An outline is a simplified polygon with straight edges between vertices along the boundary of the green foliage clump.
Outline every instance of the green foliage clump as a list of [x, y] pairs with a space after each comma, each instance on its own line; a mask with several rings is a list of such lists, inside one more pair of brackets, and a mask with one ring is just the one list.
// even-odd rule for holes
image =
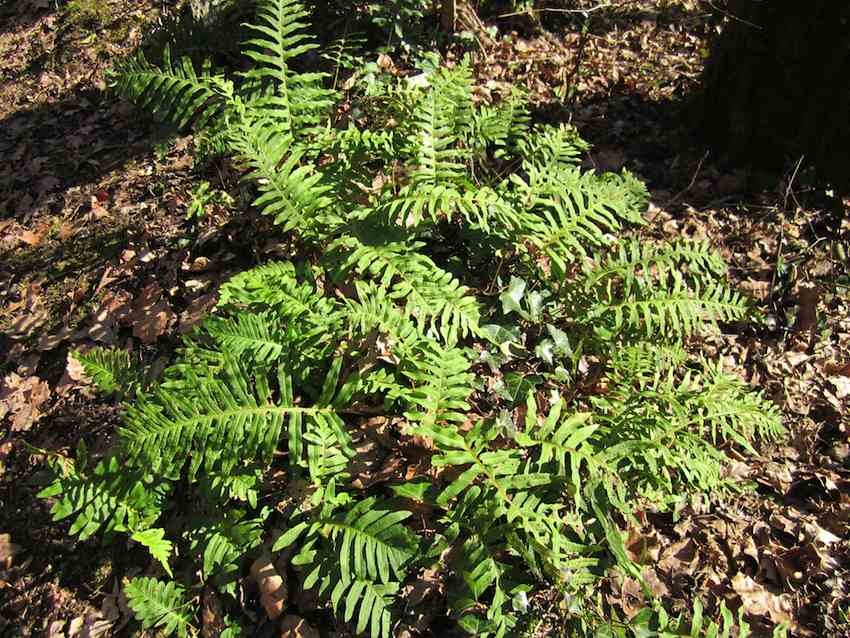
[[[522, 95], [507, 95], [494, 105], [476, 105], [469, 65], [436, 68], [416, 78], [372, 86], [360, 95], [365, 125], [334, 126], [335, 95], [321, 72], [305, 71], [299, 60], [316, 46], [305, 33], [307, 13], [296, 0], [262, 0], [245, 49], [252, 69], [233, 77], [185, 59], [153, 66], [140, 56], [124, 64], [116, 90], [178, 125], [200, 127], [243, 163], [257, 211], [269, 216], [297, 249], [299, 260], [270, 262], [237, 275], [221, 287], [217, 309], [189, 339], [160, 382], [127, 401], [116, 448], [100, 462], [54, 460], [56, 479], [41, 495], [54, 499], [55, 518], [73, 517], [71, 534], [125, 533], [145, 547], [168, 575], [195, 563], [204, 582], [233, 597], [242, 567], [265, 545], [282, 554], [300, 581], [355, 631], [389, 637], [416, 617], [405, 588], [424, 573], [438, 574], [450, 615], [470, 634], [504, 636], [515, 632], [536, 591], [553, 587], [577, 602], [565, 619], [579, 631], [594, 608], [587, 591], [612, 566], [639, 577], [624, 548], [621, 527], [638, 506], [671, 507], [693, 492], [731, 489], [722, 448], [780, 436], [780, 415], [765, 400], [694, 350], [695, 337], [720, 323], [741, 321], [751, 314], [745, 299], [725, 283], [723, 262], [705, 242], [658, 244], [636, 238], [648, 193], [629, 172], [599, 174], [579, 168], [586, 145], [569, 126], [533, 126]], [[129, 604], [143, 625], [182, 636], [194, 632], [189, 597], [198, 583], [137, 577], [126, 588]], [[373, 426], [397, 446], [397, 459], [408, 462], [409, 480], [372, 473], [361, 446]], [[78, 357], [106, 393], [126, 384], [128, 363], [122, 355], [102, 351]], [[589, 393], [581, 375], [590, 361], [607, 390]]]

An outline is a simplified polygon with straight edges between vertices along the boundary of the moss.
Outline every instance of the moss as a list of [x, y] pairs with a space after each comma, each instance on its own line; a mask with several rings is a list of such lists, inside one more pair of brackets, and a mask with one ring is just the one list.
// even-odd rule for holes
[[106, 0], [72, 0], [67, 6], [66, 10], [68, 19], [72, 25], [80, 27], [99, 27], [108, 23], [111, 17], [111, 10]]

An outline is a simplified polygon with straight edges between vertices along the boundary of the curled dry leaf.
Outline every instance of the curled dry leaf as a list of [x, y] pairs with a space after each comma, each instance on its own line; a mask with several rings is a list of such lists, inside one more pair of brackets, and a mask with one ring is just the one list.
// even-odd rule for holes
[[15, 373], [11, 373], [0, 381], [0, 419], [9, 419], [13, 431], [26, 431], [43, 416], [40, 409], [50, 396], [50, 390], [48, 384], [35, 376], [23, 378]]
[[202, 620], [201, 634], [202, 638], [215, 638], [219, 636], [224, 629], [224, 623], [222, 607], [215, 590], [208, 585], [204, 590], [202, 599], [201, 622]]
[[663, 551], [659, 565], [660, 569], [673, 575], [682, 574], [692, 575], [696, 568], [698, 563], [698, 554], [697, 547], [692, 539], [686, 538], [672, 544]]
[[314, 628], [304, 619], [298, 616], [290, 614], [283, 618], [280, 625], [280, 638], [320, 638], [319, 632]]
[[217, 293], [208, 293], [200, 296], [191, 301], [186, 309], [180, 314], [179, 323], [179, 332], [186, 333], [190, 331], [204, 319], [215, 305], [218, 299]]
[[287, 589], [283, 579], [277, 571], [272, 562], [271, 558], [267, 553], [263, 553], [250, 567], [250, 577], [256, 584], [260, 593], [260, 601], [271, 621], [277, 618], [282, 614], [288, 597]]
[[768, 591], [759, 583], [739, 572], [732, 578], [732, 588], [741, 598], [744, 610], [749, 615], [755, 617], [764, 617], [776, 624], [785, 623], [794, 628], [796, 624], [792, 615], [793, 603], [788, 595], [776, 595]]

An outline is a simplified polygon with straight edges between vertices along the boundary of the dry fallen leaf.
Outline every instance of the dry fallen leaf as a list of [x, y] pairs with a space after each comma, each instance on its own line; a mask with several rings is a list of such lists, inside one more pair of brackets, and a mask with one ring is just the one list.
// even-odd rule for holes
[[188, 306], [180, 315], [179, 332], [184, 333], [188, 332], [205, 318], [216, 304], [218, 297], [217, 293], [207, 293], [196, 298], [190, 302]]
[[732, 580], [732, 588], [741, 598], [745, 612], [750, 616], [765, 617], [776, 624], [787, 623], [791, 626], [797, 625], [791, 613], [793, 606], [790, 596], [773, 594], [765, 589], [762, 585], [743, 573], [737, 573]]
[[320, 633], [302, 618], [298, 616], [290, 614], [283, 618], [280, 625], [280, 638], [320, 638]]
[[133, 335], [137, 337], [145, 344], [153, 343], [161, 335], [165, 333], [172, 323], [176, 320], [176, 316], [167, 301], [163, 300], [163, 291], [157, 283], [153, 282], [142, 289], [129, 319], [133, 327]]
[[270, 620], [278, 618], [282, 613], [288, 597], [285, 583], [274, 566], [269, 555], [265, 552], [250, 566], [250, 576], [257, 585], [260, 592], [260, 600]]
[[0, 534], [0, 564], [4, 566], [5, 570], [11, 567], [14, 556], [20, 552], [21, 548], [18, 544], [12, 543], [10, 534], [6, 533], [4, 534]]
[[835, 389], [835, 396], [839, 399], [850, 397], [850, 377], [841, 375], [843, 376], [833, 376], [829, 378], [829, 382]]
[[202, 638], [217, 638], [225, 628], [221, 604], [215, 591], [212, 587], [208, 586], [203, 591], [202, 602], [201, 619], [202, 623], [201, 634]]
[[10, 373], [0, 383], [0, 419], [7, 418], [11, 423], [12, 431], [26, 431], [44, 415], [39, 410], [50, 396], [50, 390], [48, 384], [35, 376], [23, 378], [15, 373]]

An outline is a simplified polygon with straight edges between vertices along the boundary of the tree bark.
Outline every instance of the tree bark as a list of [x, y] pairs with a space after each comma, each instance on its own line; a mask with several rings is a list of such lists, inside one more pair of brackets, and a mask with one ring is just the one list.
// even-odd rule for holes
[[456, 0], [442, 0], [441, 11], [441, 25], [442, 31], [446, 34], [454, 34], [457, 15], [457, 11]]
[[696, 124], [709, 147], [761, 169], [781, 170], [794, 165], [803, 156], [803, 166], [813, 166], [822, 179], [845, 192], [850, 192], [850, 29], [850, 3], [832, 0], [729, 0], [724, 6], [727, 19], [724, 29], [713, 44], [703, 78], [704, 89], [698, 104]]

